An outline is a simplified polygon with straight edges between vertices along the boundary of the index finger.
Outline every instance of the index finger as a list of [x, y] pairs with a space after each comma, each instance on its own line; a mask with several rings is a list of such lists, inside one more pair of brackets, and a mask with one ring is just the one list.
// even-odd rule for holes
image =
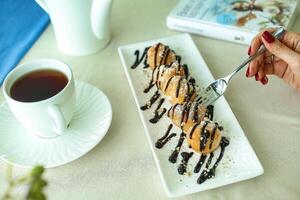
[[[297, 49], [298, 46], [297, 46], [299, 39], [300, 35], [296, 33], [286, 31], [283, 35], [282, 39], [280, 41], [288, 47], [294, 50], [298, 51], [299, 50], [300, 52], [300, 49]], [[250, 47], [251, 47], [251, 52], [250, 50], [249, 55], [254, 55], [263, 43], [262, 40], [262, 35], [264, 31], [267, 31], [271, 33], [275, 31], [277, 29], [273, 28], [268, 28], [257, 34], [252, 40]]]
[[250, 56], [255, 54], [260, 47], [263, 43], [261, 39], [262, 37], [263, 32], [266, 31], [271, 32], [271, 33], [275, 31], [275, 29], [273, 28], [269, 28], [267, 29], [266, 29], [263, 31], [257, 34], [252, 40], [251, 44], [250, 48], [251, 46], [251, 51], [249, 53]]

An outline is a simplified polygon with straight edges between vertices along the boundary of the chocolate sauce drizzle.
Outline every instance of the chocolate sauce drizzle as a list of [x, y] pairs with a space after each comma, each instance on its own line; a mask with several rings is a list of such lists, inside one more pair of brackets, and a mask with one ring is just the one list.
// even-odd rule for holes
[[161, 149], [171, 138], [176, 136], [176, 133], [173, 133], [169, 135], [170, 132], [173, 126], [174, 125], [170, 124], [166, 132], [163, 137], [160, 138], [156, 141], [155, 146], [156, 148]]
[[158, 50], [161, 44], [162, 43], [158, 43], [155, 47], [154, 61], [154, 62], [155, 67], [157, 67], [157, 56]]
[[222, 137], [220, 145], [221, 149], [219, 156], [213, 166], [209, 170], [209, 167], [211, 163], [211, 161], [214, 155], [215, 154], [211, 153], [209, 158], [206, 164], [205, 168], [202, 172], [198, 179], [197, 178], [197, 183], [200, 184], [211, 178], [215, 176], [215, 173], [216, 169], [224, 154], [225, 149], [229, 144], [229, 140], [227, 138], [223, 137]]
[[183, 79], [181, 76], [180, 78], [177, 85], [176, 92], [176, 97], [177, 99], [179, 95], [179, 91], [180, 89], [181, 83]]
[[[176, 108], [179, 104], [177, 102], [175, 105], [170, 107], [167, 113], [167, 116], [173, 118], [174, 118], [175, 113], [174, 112]], [[170, 112], [172, 111], [172, 117], [170, 116]]]
[[[136, 56], [136, 60], [135, 61], [131, 67], [133, 69], [134, 69], [142, 62], [145, 57], [147, 57], [146, 55], [149, 48], [150, 47], [146, 47], [143, 52], [142, 56], [140, 57], [139, 58], [140, 52], [141, 51], [137, 50], [135, 51], [134, 54]], [[146, 58], [144, 62], [145, 66], [147, 64], [146, 61], [147, 60]]]
[[163, 97], [159, 102], [157, 108], [156, 108], [154, 113], [155, 113], [154, 117], [149, 120], [149, 122], [153, 123], [157, 123], [166, 112], [168, 110], [165, 108], [164, 107], [161, 113], [159, 113], [160, 106], [161, 107], [164, 102], [165, 99]]
[[215, 135], [216, 131], [218, 128], [218, 123], [215, 123], [215, 125], [212, 131], [210, 141], [209, 149], [213, 148], [212, 147], [213, 142]]
[[164, 49], [162, 53], [159, 65], [165, 64], [167, 60], [167, 58], [169, 54], [169, 50], [170, 50], [169, 46], [164, 46]]
[[141, 110], [145, 110], [150, 108], [155, 101], [160, 97], [160, 94], [157, 90], [152, 97], [150, 99], [145, 105], [140, 107]]
[[144, 90], [143, 92], [146, 93], [148, 93], [155, 84], [153, 83], [154, 79], [153, 81], [154, 75], [155, 68], [152, 72], [151, 80], [150, 81], [148, 85]]
[[180, 123], [181, 127], [184, 125], [183, 122], [186, 123], [188, 119], [189, 115], [189, 110], [190, 112], [191, 105], [190, 103], [186, 103], [185, 105], [184, 103], [183, 111], [181, 117], [181, 121]]
[[175, 148], [169, 157], [168, 161], [169, 160], [172, 163], [176, 163], [177, 159], [179, 153], [184, 140], [186, 135], [185, 134], [184, 132], [181, 132], [178, 142]]
[[202, 100], [203, 97], [201, 95], [200, 97], [196, 99], [196, 102], [200, 104], [203, 102], [203, 98]]
[[189, 73], [188, 66], [186, 64], [182, 64], [184, 65], [182, 66], [185, 73], [185, 74], [186, 79], [189, 75]]
[[177, 63], [181, 63], [181, 56], [176, 55], [176, 58], [175, 59], [179, 62]]
[[198, 110], [199, 104], [200, 103], [196, 102], [194, 108], [192, 121], [195, 122], [199, 121], [198, 120]]
[[146, 93], [148, 93], [152, 88], [155, 84], [152, 83], [152, 80], [146, 88], [145, 88], [143, 92]]
[[151, 81], [153, 82], [154, 78], [154, 73], [156, 70], [157, 68], [156, 80], [156, 84], [157, 88], [159, 88], [160, 82], [158, 81], [160, 73], [160, 69], [159, 71], [160, 66], [158, 67], [157, 67], [153, 70], [152, 79]]
[[214, 113], [214, 106], [212, 105], [208, 105], [207, 108], [207, 110], [205, 114], [205, 117], [209, 118], [212, 122], [213, 121]]
[[212, 153], [210, 153], [209, 157], [206, 163], [205, 167], [200, 175], [201, 176], [197, 179], [197, 183], [200, 184], [204, 182], [204, 181], [208, 179], [208, 177], [209, 167], [214, 156], [214, 155], [213, 151]]
[[207, 155], [205, 154], [201, 154], [200, 158], [195, 167], [194, 168], [194, 173], [198, 173], [200, 170], [206, 159]]
[[[143, 65], [144, 63], [144, 68], [143, 66], [144, 69], [149, 67], [149, 64], [147, 62], [148, 56], [146, 53], [145, 59]], [[149, 47], [145, 50], [148, 51], [148, 49], [151, 47]]]
[[190, 77], [191, 78], [187, 81], [193, 85], [195, 85], [196, 82], [194, 78]]
[[201, 132], [199, 136], [200, 138], [199, 137], [200, 141], [200, 148], [199, 146], [200, 151], [203, 151], [206, 146], [207, 140], [208, 142], [209, 133], [206, 129], [207, 124], [208, 126], [208, 121], [205, 121], [203, 126], [202, 127]]
[[189, 102], [190, 101], [192, 96], [194, 95], [195, 91], [194, 85], [189, 82], [187, 84], [187, 91], [188, 89], [186, 96], [185, 94], [184, 102]]
[[172, 76], [167, 82], [167, 83], [164, 89], [164, 92], [166, 92], [169, 86], [171, 81], [175, 76]]
[[182, 158], [181, 163], [178, 168], [178, 173], [182, 175], [186, 172], [187, 165], [189, 160], [193, 155], [193, 152], [187, 153], [189, 152], [182, 152], [181, 154]]
[[198, 123], [195, 124], [192, 128], [190, 132], [189, 138], [192, 139], [193, 134], [195, 131], [196, 127], [200, 125], [199, 121]]

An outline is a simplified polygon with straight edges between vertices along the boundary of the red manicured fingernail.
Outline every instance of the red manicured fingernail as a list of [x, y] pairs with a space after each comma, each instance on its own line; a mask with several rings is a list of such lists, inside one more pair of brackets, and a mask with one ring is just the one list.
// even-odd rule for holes
[[248, 54], [250, 57], [251, 51], [251, 45], [248, 49]]
[[258, 81], [259, 79], [259, 75], [257, 74], [259, 73], [255, 74], [255, 80]]
[[268, 31], [264, 31], [262, 35], [263, 38], [269, 43], [273, 43], [275, 40], [274, 36], [270, 33]]
[[262, 78], [261, 82], [264, 86], [265, 85], [268, 83], [268, 78], [265, 76], [266, 77]]
[[248, 66], [246, 73], [246, 77], [249, 77], [249, 68]]

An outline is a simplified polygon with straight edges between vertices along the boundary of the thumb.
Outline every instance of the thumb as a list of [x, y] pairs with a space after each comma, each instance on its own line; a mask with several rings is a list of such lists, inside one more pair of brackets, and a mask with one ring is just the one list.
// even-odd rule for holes
[[267, 49], [273, 54], [283, 60], [287, 63], [292, 67], [297, 65], [298, 64], [300, 55], [288, 47], [273, 36], [270, 32], [266, 31], [265, 30], [262, 34], [262, 41]]

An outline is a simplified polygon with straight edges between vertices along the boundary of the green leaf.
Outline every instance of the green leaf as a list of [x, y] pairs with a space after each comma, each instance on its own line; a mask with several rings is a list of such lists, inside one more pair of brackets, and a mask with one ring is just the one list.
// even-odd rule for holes
[[42, 166], [37, 166], [33, 168], [31, 172], [31, 176], [33, 177], [37, 177], [41, 175], [44, 171], [44, 167]]

